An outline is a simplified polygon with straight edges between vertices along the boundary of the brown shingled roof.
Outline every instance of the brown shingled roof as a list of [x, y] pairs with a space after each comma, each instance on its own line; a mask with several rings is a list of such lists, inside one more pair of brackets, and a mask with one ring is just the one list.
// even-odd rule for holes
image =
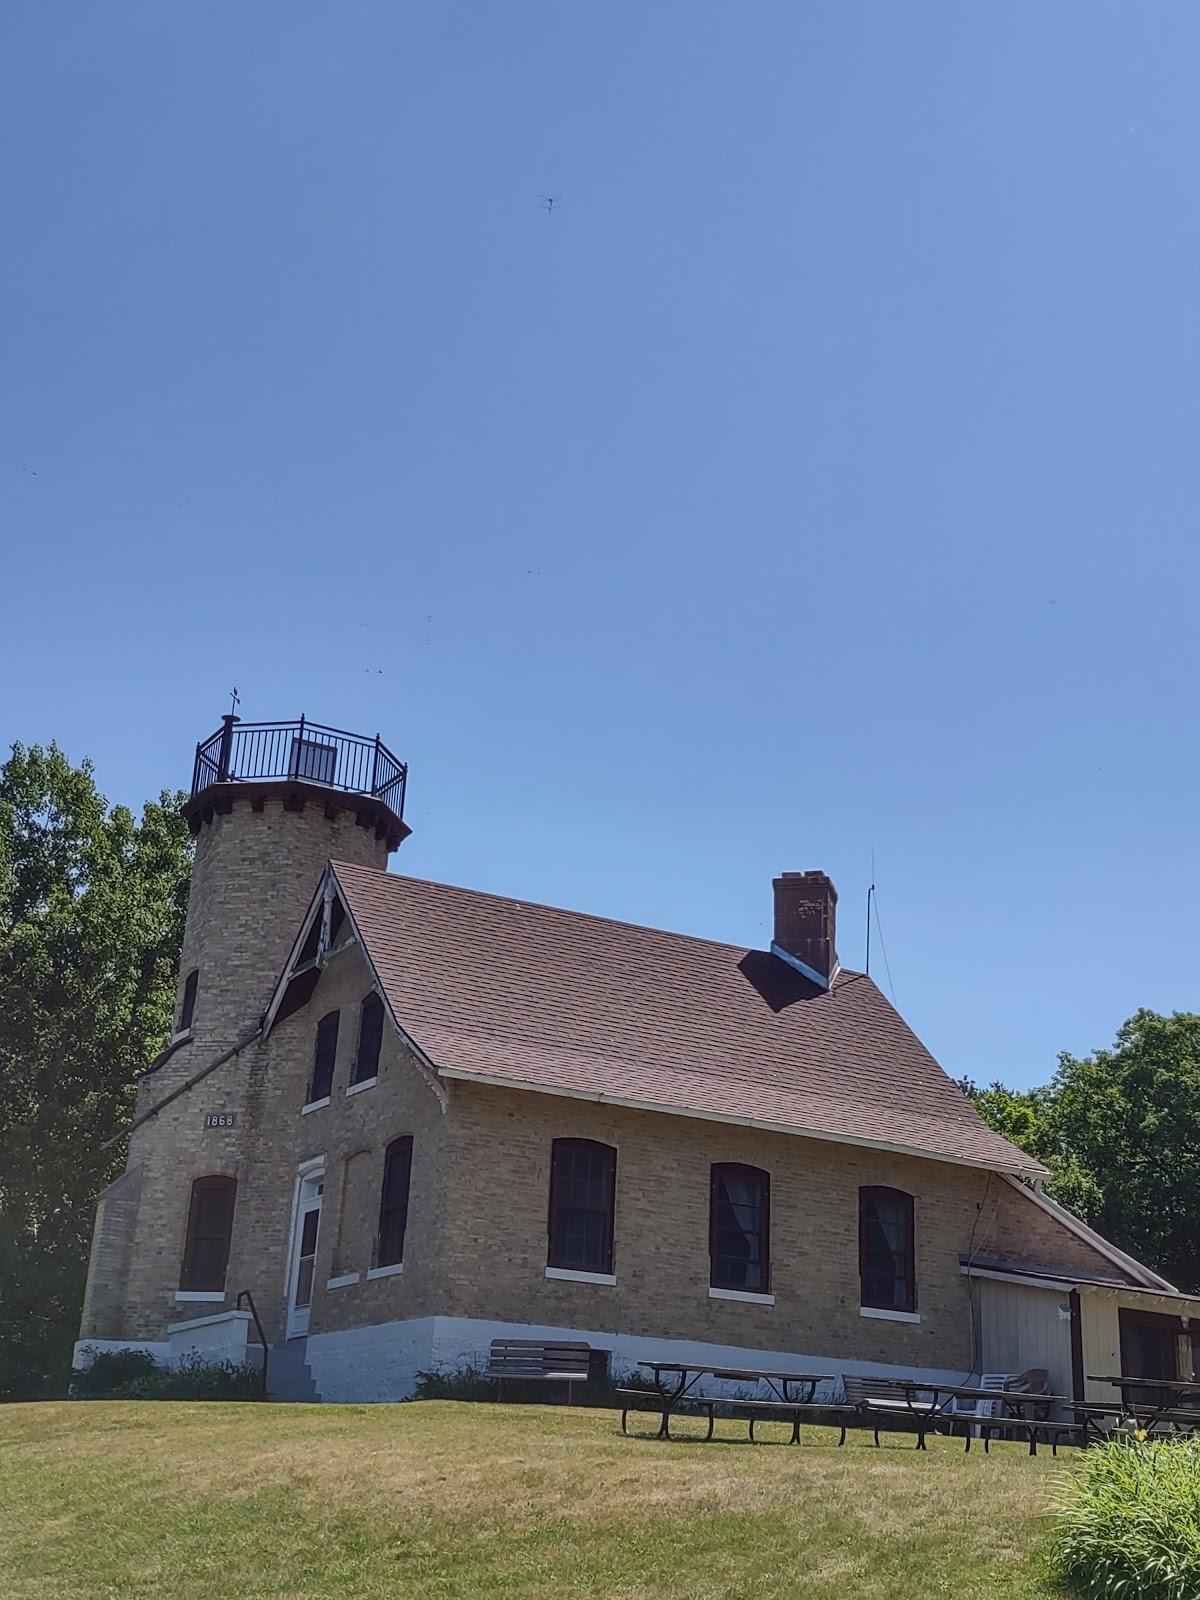
[[726, 1121], [768, 1126], [796, 1134], [889, 1148], [1026, 1175], [1042, 1174], [1040, 1164], [989, 1129], [868, 977], [844, 970], [826, 993], [774, 955], [335, 862], [334, 872], [397, 1021], [434, 1066], [446, 1074]]

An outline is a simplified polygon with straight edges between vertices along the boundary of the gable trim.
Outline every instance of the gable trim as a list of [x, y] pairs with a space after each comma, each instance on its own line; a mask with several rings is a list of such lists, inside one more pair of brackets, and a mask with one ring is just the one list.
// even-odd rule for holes
[[[444, 1113], [448, 1108], [448, 1096], [437, 1069], [407, 1034], [398, 1021], [348, 900], [331, 863], [327, 863], [262, 1020], [261, 1033], [264, 1039], [269, 1035], [289, 986], [295, 977], [316, 967], [322, 968], [335, 956], [355, 945], [360, 949], [375, 990], [379, 993], [394, 1031], [418, 1065], [421, 1076], [436, 1096]], [[332, 950], [327, 947], [327, 933], [333, 896], [339, 899], [353, 936]], [[309, 935], [318, 914], [323, 918], [323, 932], [319, 952], [314, 961], [297, 964], [297, 958]]]
[[965, 1168], [998, 1173], [1026, 1189], [1013, 1174], [1020, 1171], [1036, 1177], [1044, 1171], [1040, 1166], [1018, 1168], [929, 1151], [900, 1143], [783, 1124], [764, 1119], [710, 1112], [599, 1092], [595, 1093], [444, 1066], [436, 1069], [441, 1078], [476, 1082], [490, 1087], [546, 1094], [552, 1096], [754, 1129], [824, 1142], [882, 1151]]
[[1134, 1275], [1142, 1287], [1178, 1294], [1178, 1289], [1166, 1279], [1121, 1250], [1065, 1208], [1006, 1171], [1003, 1176], [1025, 1197], [1119, 1268]]
[[406, 1031], [395, 1014], [385, 987], [374, 963], [370, 949], [358, 925], [348, 898], [338, 880], [336, 870], [331, 863], [326, 870], [336, 886], [345, 914], [360, 948], [376, 989], [381, 998], [388, 1017], [396, 1034], [416, 1062], [425, 1081], [437, 1098], [443, 1114], [448, 1110], [449, 1096], [442, 1080], [444, 1076]]
[[318, 912], [323, 912], [325, 891], [331, 868], [327, 865], [318, 884], [266, 1009], [263, 1014], [261, 1025], [264, 1038], [270, 1033], [290, 982], [303, 971], [307, 971], [320, 962], [320, 954], [313, 961], [297, 965], [297, 959], [308, 937]]

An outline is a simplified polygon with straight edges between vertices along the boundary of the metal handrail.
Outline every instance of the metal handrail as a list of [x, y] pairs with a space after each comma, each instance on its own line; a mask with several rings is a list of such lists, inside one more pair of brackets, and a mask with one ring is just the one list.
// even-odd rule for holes
[[379, 740], [312, 722], [302, 716], [294, 721], [246, 724], [230, 713], [222, 718], [222, 727], [197, 746], [191, 793], [194, 798], [212, 785], [261, 781], [303, 782], [380, 799], [402, 820], [408, 768]]
[[250, 1290], [244, 1289], [236, 1297], [236, 1309], [241, 1310], [245, 1301], [249, 1309], [263, 1352], [260, 1400], [268, 1400], [268, 1370], [269, 1348], [265, 1332]]

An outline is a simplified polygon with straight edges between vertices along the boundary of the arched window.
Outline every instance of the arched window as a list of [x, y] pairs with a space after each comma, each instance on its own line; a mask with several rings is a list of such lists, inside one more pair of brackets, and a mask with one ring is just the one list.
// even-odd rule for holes
[[616, 1148], [595, 1141], [576, 1139], [557, 1139], [552, 1144], [549, 1219], [548, 1266], [611, 1275], [613, 1266]]
[[199, 970], [195, 969], [189, 973], [185, 981], [177, 1028], [177, 1033], [185, 1033], [191, 1030], [198, 987]]
[[331, 1093], [336, 1057], [340, 1012], [332, 1011], [321, 1018], [317, 1026], [314, 1051], [313, 1069], [307, 1097], [308, 1104], [328, 1099]]
[[865, 1307], [913, 1314], [916, 1308], [914, 1200], [912, 1194], [886, 1187], [862, 1187], [859, 1192], [859, 1230], [860, 1304]]
[[410, 1186], [413, 1138], [404, 1136], [392, 1141], [385, 1153], [379, 1225], [375, 1266], [380, 1267], [400, 1264], [403, 1260]]
[[358, 1042], [351, 1080], [352, 1085], [367, 1081], [377, 1076], [383, 1031], [384, 1013], [383, 1003], [378, 994], [372, 992], [361, 1001]]
[[224, 1289], [231, 1240], [237, 1180], [221, 1174], [196, 1178], [192, 1185], [185, 1244], [180, 1281], [181, 1290], [199, 1292], [216, 1292]]
[[710, 1283], [712, 1287], [766, 1294], [769, 1290], [769, 1211], [770, 1179], [767, 1171], [737, 1163], [721, 1163], [712, 1165], [710, 1181]]

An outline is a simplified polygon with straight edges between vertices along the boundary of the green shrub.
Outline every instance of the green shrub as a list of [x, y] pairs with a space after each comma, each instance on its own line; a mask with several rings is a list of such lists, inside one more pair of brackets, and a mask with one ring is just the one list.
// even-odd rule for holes
[[421, 1400], [490, 1401], [496, 1399], [496, 1380], [486, 1377], [480, 1368], [467, 1364], [456, 1368], [442, 1368], [422, 1370], [417, 1372], [413, 1398]]
[[148, 1351], [126, 1348], [97, 1353], [87, 1368], [73, 1372], [70, 1384], [71, 1398], [92, 1399], [126, 1397], [134, 1386], [153, 1380], [160, 1370], [155, 1357]]
[[[568, 1403], [568, 1386], [564, 1380], [550, 1380], [506, 1378], [500, 1391], [496, 1378], [486, 1376], [481, 1366], [467, 1363], [456, 1367], [444, 1367], [424, 1370], [417, 1372], [413, 1398], [420, 1400], [495, 1401], [499, 1398], [505, 1403], [553, 1404]], [[570, 1384], [572, 1402], [581, 1406], [601, 1407], [619, 1406], [622, 1402], [615, 1395], [616, 1386], [644, 1388], [652, 1397], [656, 1392], [653, 1384], [636, 1373], [615, 1376], [593, 1377]]]
[[1200, 1593], [1200, 1438], [1140, 1440], [1118, 1439], [1083, 1452], [1069, 1482], [1056, 1533], [1054, 1553], [1060, 1572], [1086, 1594], [1101, 1600], [1194, 1600]]
[[226, 1361], [208, 1362], [196, 1350], [184, 1355], [176, 1366], [161, 1366], [150, 1352], [129, 1348], [97, 1354], [89, 1367], [72, 1374], [71, 1397], [78, 1399], [229, 1400], [258, 1399], [261, 1393], [261, 1376], [258, 1367]]

